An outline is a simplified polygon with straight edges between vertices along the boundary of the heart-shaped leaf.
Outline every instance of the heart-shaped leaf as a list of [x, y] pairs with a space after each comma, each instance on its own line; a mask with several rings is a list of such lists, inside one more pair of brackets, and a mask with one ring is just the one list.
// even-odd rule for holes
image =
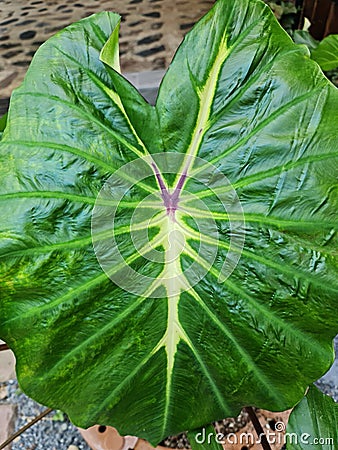
[[338, 93], [309, 58], [305, 47], [296, 46], [278, 24], [269, 9], [259, 0], [220, 0], [186, 37], [162, 82], [155, 108], [149, 105], [117, 71], [117, 32], [120, 20], [113, 13], [100, 13], [70, 26], [45, 43], [36, 54], [22, 86], [13, 94], [7, 126], [0, 145], [1, 180], [0, 185], [1, 273], [0, 334], [16, 353], [18, 378], [25, 392], [40, 402], [67, 412], [75, 423], [83, 427], [97, 423], [116, 426], [121, 433], [142, 436], [155, 443], [170, 434], [199, 427], [214, 420], [235, 415], [243, 405], [250, 404], [273, 410], [290, 408], [303, 396], [306, 386], [326, 371], [333, 359], [332, 339], [337, 331], [336, 233], [337, 125]]
[[287, 450], [305, 450], [310, 447], [315, 450], [338, 450], [338, 404], [331, 398], [323, 394], [312, 384], [303, 400], [295, 407], [290, 416], [286, 431]]

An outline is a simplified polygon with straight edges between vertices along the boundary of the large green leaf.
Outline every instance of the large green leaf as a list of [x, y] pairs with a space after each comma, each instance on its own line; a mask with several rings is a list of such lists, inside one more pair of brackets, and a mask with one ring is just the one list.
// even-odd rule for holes
[[214, 420], [235, 415], [243, 405], [254, 405], [273, 410], [284, 410], [300, 400], [307, 385], [326, 371], [333, 360], [332, 338], [337, 332], [336, 234], [337, 126], [338, 93], [308, 56], [306, 48], [294, 45], [262, 2], [254, 0], [220, 0], [186, 37], [162, 82], [155, 108], [149, 105], [118, 72], [116, 39], [119, 20], [113, 13], [100, 13], [67, 28], [44, 44], [36, 54], [22, 86], [12, 96], [8, 121], [0, 147], [1, 180], [0, 185], [1, 273], [0, 334], [16, 353], [18, 378], [25, 393], [45, 404], [66, 411], [77, 425], [84, 427], [97, 423], [114, 425], [121, 433], [138, 435], [156, 443], [169, 434], [199, 427]]
[[303, 400], [295, 407], [290, 416], [286, 431], [287, 450], [305, 450], [309, 448], [316, 450], [338, 450], [338, 404], [331, 398], [323, 394], [312, 384]]

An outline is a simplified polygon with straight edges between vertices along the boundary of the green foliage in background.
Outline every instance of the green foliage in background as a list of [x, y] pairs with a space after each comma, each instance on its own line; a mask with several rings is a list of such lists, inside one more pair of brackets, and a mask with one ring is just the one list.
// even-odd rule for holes
[[303, 400], [295, 407], [290, 416], [286, 431], [289, 435], [287, 443], [287, 450], [307, 450], [309, 447], [314, 450], [338, 450], [338, 404], [331, 398], [323, 394], [312, 384]]

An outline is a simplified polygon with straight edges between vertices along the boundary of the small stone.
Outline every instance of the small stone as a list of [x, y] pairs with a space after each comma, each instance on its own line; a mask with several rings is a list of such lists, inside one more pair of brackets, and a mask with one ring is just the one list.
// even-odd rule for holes
[[3, 400], [5, 400], [8, 396], [8, 391], [7, 386], [0, 386], [0, 401]]
[[14, 383], [15, 373], [15, 359], [14, 355], [11, 351], [8, 350], [1, 352], [0, 377], [0, 383], [9, 381], [9, 385]]
[[17, 409], [15, 405], [7, 405], [3, 404], [1, 405], [0, 406], [0, 443], [6, 440], [12, 434], [14, 430], [14, 426], [17, 415]]
[[61, 427], [60, 427], [62, 431], [66, 431], [68, 428], [68, 424], [66, 423], [61, 424]]
[[75, 445], [70, 445], [67, 450], [79, 450], [79, 447]]

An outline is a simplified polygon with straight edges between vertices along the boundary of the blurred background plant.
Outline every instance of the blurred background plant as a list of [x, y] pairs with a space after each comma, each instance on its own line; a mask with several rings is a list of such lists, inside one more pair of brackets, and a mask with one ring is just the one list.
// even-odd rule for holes
[[274, 14], [277, 19], [281, 24], [286, 31], [292, 36], [293, 30], [297, 27], [297, 23], [299, 8], [296, 7], [295, 3], [291, 1], [265, 0], [265, 4], [266, 2], [272, 10]]

